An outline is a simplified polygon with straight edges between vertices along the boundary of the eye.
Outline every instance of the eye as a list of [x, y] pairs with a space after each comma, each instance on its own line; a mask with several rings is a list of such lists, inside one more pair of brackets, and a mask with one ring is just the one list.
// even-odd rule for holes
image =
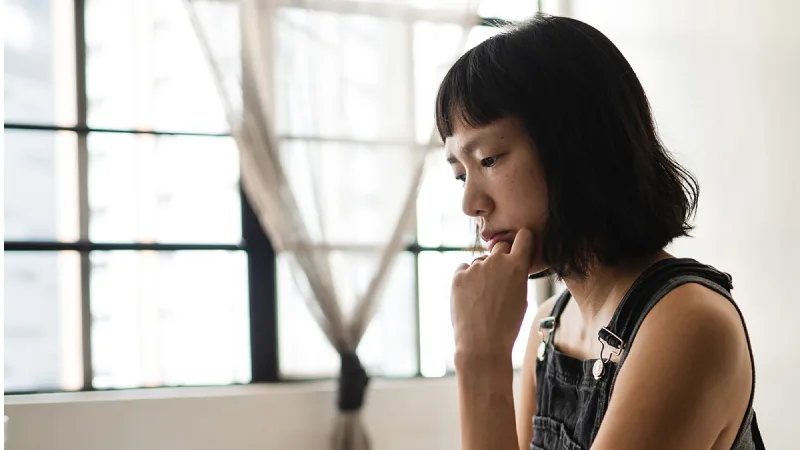
[[495, 165], [497, 161], [502, 155], [497, 155], [499, 156], [494, 156], [485, 158], [480, 161], [482, 166], [485, 167], [489, 168]]

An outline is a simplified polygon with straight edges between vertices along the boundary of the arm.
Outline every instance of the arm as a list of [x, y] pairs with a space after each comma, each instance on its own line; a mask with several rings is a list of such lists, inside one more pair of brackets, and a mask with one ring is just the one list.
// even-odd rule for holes
[[519, 230], [511, 247], [505, 242], [496, 243], [489, 256], [459, 266], [453, 279], [451, 298], [451, 314], [455, 339], [455, 363], [458, 382], [463, 450], [518, 450], [518, 443], [516, 429], [513, 390], [513, 371], [511, 353], [528, 306], [526, 297], [528, 269], [530, 265], [532, 248], [532, 234], [527, 230]]
[[517, 437], [515, 427], [513, 389], [513, 369], [510, 357], [499, 357], [489, 356], [482, 358], [456, 354], [456, 368], [458, 383], [463, 450], [481, 450], [486, 449], [517, 450]]
[[727, 425], [739, 423], [732, 416], [742, 417], [746, 403], [742, 404], [743, 392], [749, 398], [751, 373], [746, 341], [741, 322], [733, 306], [714, 292], [696, 284], [688, 284], [674, 290], [655, 306], [643, 323], [617, 378], [609, 406], [592, 449], [597, 450], [646, 448], [651, 449], [711, 449]]
[[[462, 440], [465, 444], [465, 450], [471, 448], [512, 449], [517, 447], [521, 450], [529, 450], [533, 432], [532, 419], [536, 412], [536, 375], [535, 371], [537, 351], [541, 338], [538, 332], [538, 322], [549, 314], [557, 297], [553, 297], [541, 304], [534, 319], [528, 339], [521, 377], [521, 386], [516, 417], [516, 435], [514, 430], [513, 370], [510, 359], [505, 358], [492, 361], [469, 360], [468, 355], [457, 360], [457, 371], [462, 430]], [[512, 440], [516, 436], [516, 447]]]

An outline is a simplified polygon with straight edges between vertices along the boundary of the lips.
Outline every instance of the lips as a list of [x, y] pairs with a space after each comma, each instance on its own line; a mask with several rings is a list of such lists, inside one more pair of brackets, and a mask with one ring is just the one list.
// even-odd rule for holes
[[509, 239], [510, 231], [488, 232], [485, 231], [481, 233], [481, 238], [487, 243], [488, 249], [491, 252], [494, 246], [498, 243], [502, 241], [506, 241], [511, 243], [511, 240]]

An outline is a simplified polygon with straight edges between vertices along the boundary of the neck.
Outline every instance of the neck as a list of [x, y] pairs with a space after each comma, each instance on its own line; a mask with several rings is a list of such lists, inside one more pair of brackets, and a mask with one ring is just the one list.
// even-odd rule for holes
[[598, 264], [591, 268], [585, 277], [565, 277], [564, 281], [579, 309], [585, 323], [591, 323], [599, 321], [607, 322], [611, 317], [624, 296], [639, 275], [653, 264], [661, 260], [671, 258], [670, 254], [664, 251], [660, 251], [646, 257], [628, 261], [614, 266], [605, 266]]

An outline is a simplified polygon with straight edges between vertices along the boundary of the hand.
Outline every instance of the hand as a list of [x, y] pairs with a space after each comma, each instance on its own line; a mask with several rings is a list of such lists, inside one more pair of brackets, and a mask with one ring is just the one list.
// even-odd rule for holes
[[527, 278], [532, 256], [532, 234], [529, 230], [523, 229], [517, 233], [512, 246], [505, 242], [499, 242], [494, 246], [490, 255], [476, 260], [471, 264], [460, 264], [453, 278], [451, 301], [451, 316], [455, 334], [456, 354], [457, 358], [471, 359], [475, 357], [481, 358], [510, 357], [513, 346], [519, 332], [527, 307]]

